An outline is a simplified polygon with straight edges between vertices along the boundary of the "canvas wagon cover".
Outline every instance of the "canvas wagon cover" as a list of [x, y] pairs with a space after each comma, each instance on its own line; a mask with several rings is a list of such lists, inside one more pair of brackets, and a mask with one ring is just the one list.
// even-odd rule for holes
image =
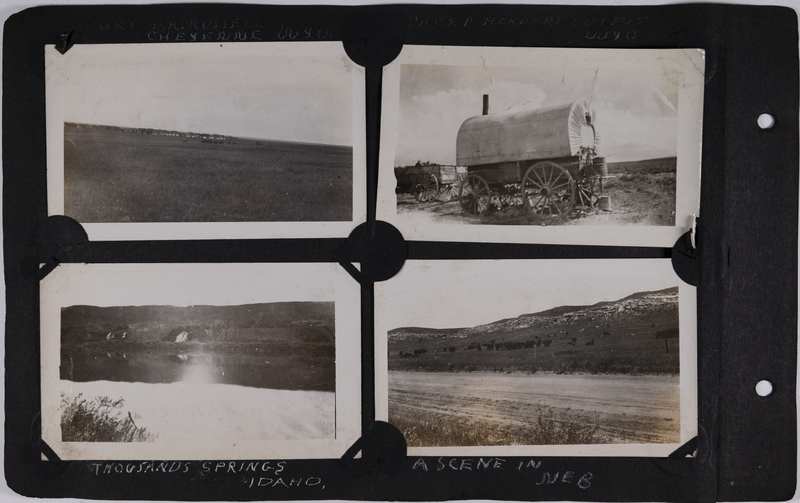
[[509, 162], [550, 159], [568, 157], [577, 155], [581, 146], [594, 147], [596, 154], [600, 155], [600, 139], [595, 130], [595, 112], [587, 98], [569, 103], [550, 107], [521, 111], [508, 114], [494, 114], [471, 117], [462, 123], [457, 136], [457, 164], [465, 166], [473, 166]]

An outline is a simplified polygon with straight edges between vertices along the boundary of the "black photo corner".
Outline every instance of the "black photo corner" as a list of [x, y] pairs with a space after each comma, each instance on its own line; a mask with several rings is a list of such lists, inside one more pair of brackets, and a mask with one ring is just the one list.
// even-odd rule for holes
[[[3, 251], [5, 286], [5, 382], [4, 467], [10, 502], [24, 497], [102, 500], [231, 501], [349, 500], [384, 501], [502, 500], [507, 501], [784, 501], [797, 499], [797, 422], [798, 200], [800, 149], [800, 76], [797, 11], [787, 7], [737, 4], [603, 5], [435, 4], [318, 5], [238, 3], [39, 5], [7, 11], [3, 34]], [[619, 49], [703, 49], [702, 110], [699, 205], [671, 244], [584, 242], [409, 237], [418, 229], [382, 219], [383, 184], [395, 174], [382, 168], [388, 109], [386, 68], [408, 47]], [[335, 455], [290, 459], [266, 455], [245, 458], [109, 457], [71, 459], [42, 436], [50, 409], [43, 405], [43, 356], [51, 350], [42, 341], [42, 282], [80, 264], [111, 266], [253, 265], [319, 267], [358, 293], [352, 348], [358, 349], [358, 382], [360, 434]], [[696, 369], [696, 434], [662, 455], [521, 455], [516, 451], [471, 451], [468, 443], [442, 455], [419, 450], [402, 427], [380, 414], [386, 348], [378, 342], [383, 290], [418, 265], [463, 261], [561, 263], [584, 261], [669, 262], [677, 284], [696, 287]], [[284, 235], [238, 233], [218, 240], [200, 235], [92, 239], [102, 222], [137, 221], [153, 224], [145, 210], [172, 212], [142, 202], [145, 213], [107, 217], [67, 199], [73, 212], [52, 212], [47, 100], [74, 88], [50, 88], [45, 45], [66, 56], [80, 47], [182, 46], [189, 52], [198, 43], [219, 41], [238, 50], [267, 41], [307, 47], [323, 42], [340, 44], [351, 73], [363, 78], [363, 94], [355, 94], [355, 136], [348, 150], [330, 126], [306, 143], [331, 160], [331, 173], [343, 158], [364, 163], [364, 175], [349, 185], [335, 178], [308, 198], [326, 197], [328, 186], [344, 187], [343, 205], [364, 205], [351, 221], [332, 212], [305, 219], [351, 227], [317, 236], [295, 221], [279, 229]], [[58, 354], [61, 379], [102, 341], [117, 348], [90, 353], [132, 379], [146, 352], [187, 340], [216, 347], [213, 358], [182, 354], [158, 365], [188, 373], [193, 360], [220, 371], [218, 381], [260, 387], [265, 371], [237, 352], [237, 344], [262, 350], [266, 332], [282, 341], [267, 347], [302, 348], [303, 356], [269, 355], [270, 374], [285, 390], [312, 393], [341, 392], [331, 363], [342, 334], [325, 297], [315, 297], [307, 276], [296, 276], [308, 298], [276, 297], [262, 312], [285, 310], [294, 318], [269, 325], [253, 313], [237, 328], [221, 320], [223, 310], [197, 304], [169, 334], [169, 342], [129, 320], [138, 317], [134, 300], [117, 308], [82, 305], [61, 308], [61, 344], [75, 352]], [[195, 142], [247, 164], [251, 152], [267, 151], [255, 135], [180, 131], [76, 125], [70, 134], [105, 138], [126, 134], [148, 143], [174, 137], [182, 149]], [[486, 185], [488, 206], [512, 201], [494, 216], [476, 208], [470, 218], [530, 218], [530, 212], [560, 216], [560, 205], [541, 206], [552, 190], [544, 186], [529, 203], [526, 172], [515, 180]], [[428, 207], [440, 219], [426, 192], [434, 179], [434, 197], [468, 213], [464, 188], [477, 170], [454, 176], [465, 184], [453, 190], [441, 166], [403, 195], [408, 207]], [[404, 368], [455, 353], [455, 347], [387, 346]], [[68, 340], [79, 307], [111, 323], [87, 322], [95, 339]], [[670, 353], [672, 335], [654, 321], [649, 329], [660, 353]], [[595, 348], [576, 331], [564, 340], [571, 354]], [[609, 200], [590, 193], [587, 213], [602, 211]], [[141, 332], [141, 355], [118, 350]], [[551, 341], [533, 341], [513, 355], [549, 349]], [[166, 199], [181, 199], [184, 188], [158, 187]], [[314, 328], [295, 342], [297, 319]], [[283, 181], [247, 178], [245, 189]], [[124, 435], [143, 435], [133, 414]], [[273, 156], [296, 155], [288, 139]], [[209, 229], [221, 228], [226, 219], [209, 213]], [[131, 151], [118, 148], [101, 161], [109, 163]], [[231, 109], [231, 116], [261, 105], [250, 103]], [[772, 385], [765, 397], [755, 391], [761, 380]], [[158, 147], [147, 143], [140, 151], [155, 158]], [[208, 103], [186, 99], [184, 107], [213, 107]], [[287, 90], [293, 87], [286, 76], [271, 75]], [[765, 113], [774, 120], [766, 129], [758, 120]], [[461, 375], [452, 362], [441, 374]], [[470, 344], [488, 356], [489, 343]], [[331, 90], [342, 79], [330, 69]], [[230, 311], [254, 303], [231, 301]], [[97, 281], [104, 288], [134, 288]], [[253, 75], [270, 75], [268, 70], [251, 68]], [[660, 93], [662, 110], [673, 107]], [[501, 281], [524, 277], [524, 269]], [[200, 204], [191, 211], [216, 211]], [[593, 126], [588, 109], [581, 119]], [[164, 385], [170, 376], [148, 381]], [[539, 289], [556, 288], [541, 280]], [[224, 192], [226, 181], [212, 183]], [[174, 443], [176, 453], [189, 446]], [[247, 208], [262, 204], [249, 198]]]

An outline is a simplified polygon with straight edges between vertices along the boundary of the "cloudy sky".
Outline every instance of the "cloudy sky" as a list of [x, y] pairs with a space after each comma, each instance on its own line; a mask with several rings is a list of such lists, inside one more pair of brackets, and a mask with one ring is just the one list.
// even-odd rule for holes
[[502, 113], [563, 104], [582, 98], [590, 99], [596, 110], [596, 127], [602, 140], [603, 152], [609, 162], [677, 156], [677, 123], [679, 72], [652, 68], [580, 68], [423, 65], [405, 64], [400, 69], [400, 116], [398, 145], [395, 166], [412, 164], [419, 160], [448, 164], [455, 164], [456, 133], [462, 122], [469, 117], [482, 114], [482, 94], [490, 94], [490, 113]]
[[637, 292], [659, 290], [676, 286], [682, 282], [676, 277], [669, 259], [599, 260], [519, 260], [407, 261], [398, 275], [390, 281], [376, 285], [376, 302], [381, 304], [376, 315], [387, 329], [409, 326], [436, 328], [469, 327], [565, 305], [590, 305], [598, 302], [617, 300]]
[[304, 44], [265, 43], [261, 44], [174, 44], [167, 45], [76, 46], [66, 54], [64, 106], [64, 120], [70, 122], [175, 130], [258, 138], [341, 145], [353, 145], [353, 72], [356, 67], [345, 54], [340, 43]]

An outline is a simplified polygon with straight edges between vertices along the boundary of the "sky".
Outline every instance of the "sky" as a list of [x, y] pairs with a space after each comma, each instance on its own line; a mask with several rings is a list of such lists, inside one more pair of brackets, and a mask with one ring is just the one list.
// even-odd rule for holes
[[637, 292], [658, 290], [678, 286], [682, 282], [676, 277], [670, 259], [642, 259], [630, 260], [599, 259], [595, 260], [519, 260], [406, 261], [402, 270], [390, 281], [376, 285], [376, 319], [389, 330], [409, 326], [432, 328], [454, 328], [469, 327], [567, 305], [591, 305], [598, 302], [618, 300]]
[[353, 145], [353, 69], [357, 67], [348, 59], [340, 43], [307, 45], [297, 49], [298, 44], [266, 44], [207, 44], [135, 45], [119, 46], [113, 53], [93, 52], [85, 46], [77, 46], [69, 51], [64, 109], [64, 121], [130, 127], [165, 129], [189, 132], [220, 134], [243, 137], [341, 145]]
[[400, 76], [400, 114], [399, 137], [395, 165], [402, 166], [415, 163], [419, 160], [445, 164], [455, 164], [456, 134], [463, 120], [482, 113], [482, 94], [490, 94], [490, 113], [503, 113], [563, 104], [582, 98], [590, 99], [596, 111], [595, 127], [602, 141], [602, 152], [610, 162], [677, 156], [677, 124], [679, 72], [648, 68], [610, 68], [606, 66], [589, 68], [421, 65], [402, 65]]

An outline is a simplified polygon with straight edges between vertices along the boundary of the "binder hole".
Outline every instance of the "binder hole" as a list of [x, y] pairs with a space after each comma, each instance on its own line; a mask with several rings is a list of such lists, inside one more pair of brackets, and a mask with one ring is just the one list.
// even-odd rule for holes
[[772, 393], [773, 389], [772, 383], [766, 380], [762, 380], [757, 383], [756, 388], [756, 392], [759, 396], [764, 397], [768, 396]]
[[769, 129], [773, 127], [775, 123], [775, 119], [772, 115], [764, 113], [758, 117], [758, 124], [761, 129]]

